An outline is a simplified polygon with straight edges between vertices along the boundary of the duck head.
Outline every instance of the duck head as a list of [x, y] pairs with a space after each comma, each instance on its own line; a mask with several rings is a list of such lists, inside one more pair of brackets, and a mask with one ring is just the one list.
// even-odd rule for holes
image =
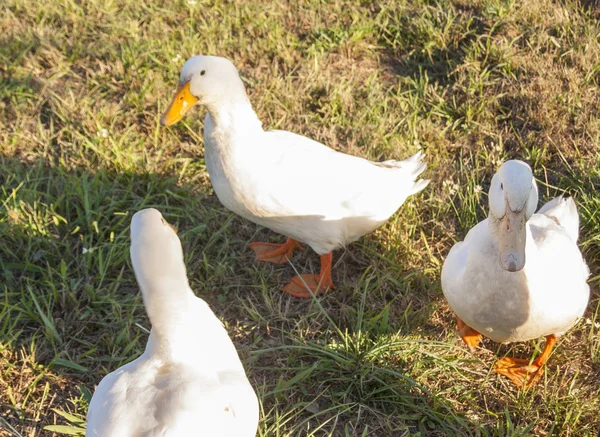
[[180, 121], [187, 111], [197, 103], [209, 106], [239, 100], [248, 101], [245, 88], [240, 78], [238, 71], [231, 61], [224, 58], [212, 56], [193, 56], [186, 61], [180, 73], [179, 85], [171, 103], [161, 118], [161, 125], [168, 126]]
[[538, 200], [538, 190], [530, 167], [524, 162], [517, 160], [512, 160], [504, 163], [493, 177], [489, 191], [490, 224], [498, 239], [499, 245], [499, 263], [502, 268], [510, 272], [520, 271], [525, 265], [526, 223], [535, 212]]
[[143, 291], [151, 283], [166, 281], [175, 283], [187, 277], [186, 273], [181, 244], [176, 232], [177, 230], [166, 221], [158, 210], [149, 207], [134, 214], [131, 224], [131, 240], [130, 253], [135, 275]]

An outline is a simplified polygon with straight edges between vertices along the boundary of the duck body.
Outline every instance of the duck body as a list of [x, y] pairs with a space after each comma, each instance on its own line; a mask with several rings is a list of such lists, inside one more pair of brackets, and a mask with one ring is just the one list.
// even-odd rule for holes
[[256, 119], [254, 126], [242, 121], [240, 130], [235, 126], [228, 132], [223, 132], [208, 113], [205, 119], [205, 162], [215, 192], [223, 205], [244, 218], [293, 239], [308, 244], [319, 256], [345, 246], [378, 228], [402, 205], [408, 196], [422, 190], [428, 181], [415, 181], [425, 167], [419, 153], [404, 161], [371, 162], [365, 159], [337, 152], [311, 139], [286, 131], [263, 131], [251, 107], [239, 109], [249, 120]]
[[[188, 285], [179, 240], [173, 230], [161, 223], [162, 217], [158, 211], [149, 209], [136, 214], [132, 226], [132, 259], [152, 328], [144, 353], [138, 358], [104, 377], [93, 395], [87, 417], [87, 437], [182, 437], [193, 436], [251, 437], [256, 435], [259, 413], [257, 397], [247, 378], [236, 350], [221, 322], [214, 314], [206, 302], [196, 297]], [[133, 237], [136, 221], [138, 225], [137, 237]]]
[[550, 335], [560, 336], [570, 329], [583, 314], [589, 300], [588, 269], [577, 246], [577, 226], [568, 226], [579, 221], [573, 200], [557, 198], [547, 204], [538, 214], [534, 214], [526, 224], [526, 264], [522, 270], [515, 272], [505, 271], [498, 262], [498, 242], [490, 228], [490, 218], [484, 220], [470, 230], [464, 241], [456, 244], [451, 250], [442, 268], [442, 281], [444, 294], [451, 308], [466, 324], [496, 342], [526, 341]]
[[199, 370], [197, 364], [186, 364], [161, 357], [154, 352], [154, 340], [150, 338], [146, 352], [137, 359], [106, 376], [99, 385], [92, 400], [88, 417], [88, 436], [109, 437], [125, 437], [136, 436], [145, 437], [198, 435], [207, 437], [218, 436], [255, 436], [258, 417], [258, 407], [249, 409], [248, 405], [256, 404], [256, 394], [239, 368], [225, 369]]

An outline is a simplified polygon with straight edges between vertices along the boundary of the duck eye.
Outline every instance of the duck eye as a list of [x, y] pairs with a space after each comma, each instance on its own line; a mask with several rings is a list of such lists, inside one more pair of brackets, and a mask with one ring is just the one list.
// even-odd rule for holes
[[205, 70], [202, 70], [200, 73], [201, 76], [204, 76], [206, 72]]
[[164, 218], [161, 217], [161, 221], [164, 226], [166, 223], [164, 219]]
[[500, 189], [503, 190], [503, 183], [500, 184]]

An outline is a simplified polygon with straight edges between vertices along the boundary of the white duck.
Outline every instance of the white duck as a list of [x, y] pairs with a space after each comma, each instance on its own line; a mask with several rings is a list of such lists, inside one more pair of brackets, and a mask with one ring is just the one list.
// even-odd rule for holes
[[306, 243], [321, 256], [320, 274], [295, 276], [283, 290], [297, 297], [309, 297], [334, 286], [331, 279], [332, 251], [353, 242], [382, 225], [403, 203], [407, 197], [425, 188], [429, 181], [416, 179], [425, 169], [420, 152], [405, 161], [389, 161], [377, 163], [338, 152], [306, 137], [284, 131], [264, 131], [249, 101], [244, 86], [234, 65], [227, 59], [209, 56], [194, 56], [185, 63], [180, 74], [179, 87], [171, 104], [161, 119], [161, 123], [166, 126], [177, 123], [196, 102], [206, 106], [208, 111], [204, 124], [205, 162], [214, 190], [223, 205], [244, 218], [289, 237], [285, 244], [251, 243], [258, 260], [284, 264], [299, 246], [298, 242]]
[[506, 357], [496, 363], [496, 372], [507, 376], [519, 387], [528, 387], [543, 373], [542, 369], [549, 356], [557, 338], [571, 328], [584, 313], [589, 298], [588, 269], [577, 246], [579, 223], [578, 213], [573, 199], [556, 198], [547, 203], [534, 215], [538, 200], [537, 187], [530, 167], [521, 160], [506, 161], [494, 176], [489, 191], [489, 218], [481, 222], [469, 231], [464, 241], [455, 244], [444, 263], [442, 271], [442, 285], [444, 294], [450, 306], [457, 316], [459, 333], [471, 350], [477, 346], [483, 335], [497, 342], [526, 341], [546, 336], [544, 352], [533, 361]]
[[131, 257], [135, 273], [152, 327], [145, 351], [139, 358], [109, 374], [99, 384], [92, 398], [87, 418], [87, 437], [225, 436], [230, 437], [251, 437], [256, 435], [259, 414], [257, 398], [248, 380], [235, 348], [222, 324], [203, 300], [196, 297], [189, 286], [180, 242], [175, 232], [156, 209], [147, 209], [134, 214], [131, 226]]

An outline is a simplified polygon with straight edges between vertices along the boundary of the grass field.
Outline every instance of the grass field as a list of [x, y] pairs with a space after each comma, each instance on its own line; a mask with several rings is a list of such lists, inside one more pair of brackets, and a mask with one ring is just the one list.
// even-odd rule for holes
[[[180, 231], [192, 288], [211, 305], [232, 336], [262, 402], [259, 436], [595, 436], [600, 429], [600, 104], [600, 8], [589, 1], [514, 0], [248, 1], [55, 0], [47, 1], [4, 0], [0, 20], [0, 436], [58, 436], [42, 428], [54, 424], [71, 433], [80, 426], [95, 386], [104, 375], [141, 354], [150, 328], [129, 261], [129, 222], [134, 211], [156, 206]], [[265, 127], [289, 130], [310, 136], [337, 150], [377, 160], [405, 158], [420, 148], [427, 153], [429, 188], [409, 200], [385, 227], [333, 255], [336, 289], [315, 301], [293, 299], [279, 290], [295, 271], [318, 271], [318, 257], [308, 249], [295, 255], [290, 266], [257, 265], [247, 243], [261, 239], [280, 241], [282, 237], [238, 218], [220, 205], [213, 192], [204, 166], [201, 107], [172, 129], [159, 127], [159, 117], [173, 95], [184, 60], [193, 53], [227, 56], [239, 67], [255, 108]], [[488, 341], [472, 355], [457, 337], [453, 315], [442, 298], [440, 268], [451, 246], [487, 214], [487, 185], [500, 163], [512, 157], [530, 162], [540, 187], [541, 202], [562, 192], [575, 197], [582, 220], [580, 245], [591, 269], [592, 296], [585, 318], [560, 341], [538, 386], [521, 392], [491, 370], [495, 359], [508, 352], [524, 358], [540, 352], [543, 341], [501, 346]]]

